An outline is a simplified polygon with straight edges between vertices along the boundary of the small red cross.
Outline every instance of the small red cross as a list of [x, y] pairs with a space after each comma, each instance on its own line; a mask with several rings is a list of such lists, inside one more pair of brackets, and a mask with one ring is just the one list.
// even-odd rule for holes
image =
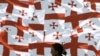
[[53, 23], [49, 25], [53, 27], [53, 29], [56, 29], [54, 28], [59, 26], [54, 23], [56, 22], [51, 22]]
[[94, 25], [95, 24], [91, 21], [90, 21], [86, 24], [90, 26]]
[[55, 38], [58, 39], [60, 38], [58, 37], [62, 37], [62, 34], [58, 33], [60, 32], [55, 32], [57, 33], [52, 35], [57, 37]]
[[73, 3], [75, 2], [74, 1], [70, 1], [72, 2], [67, 4], [72, 6], [70, 7], [73, 7], [77, 5]]
[[18, 12], [22, 13], [20, 14], [23, 16], [26, 14], [28, 14], [23, 10]]
[[34, 32], [30, 32], [30, 35], [31, 33], [33, 38], [35, 36]]
[[92, 27], [93, 30], [96, 30], [92, 25], [96, 24], [91, 21], [90, 21], [86, 24], [91, 27]]
[[16, 39], [18, 39], [18, 42], [21, 42], [24, 38], [21, 36], [16, 36], [15, 40]]
[[33, 16], [32, 19], [33, 22], [36, 17], [37, 19], [37, 16]]
[[95, 37], [91, 36], [91, 33], [88, 33], [88, 36], [85, 37], [88, 38], [89, 41], [92, 40], [90, 39]]
[[34, 15], [34, 12], [33, 14], [32, 21], [36, 20], [34, 19], [38, 17]]
[[58, 8], [56, 7], [58, 6], [53, 3], [50, 4], [52, 5], [48, 7], [52, 9], [52, 10], [53, 12], [55, 8]]
[[90, 7], [92, 8], [90, 9], [96, 10], [96, 3], [100, 3], [100, 0], [84, 0], [84, 2], [90, 2], [91, 3]]

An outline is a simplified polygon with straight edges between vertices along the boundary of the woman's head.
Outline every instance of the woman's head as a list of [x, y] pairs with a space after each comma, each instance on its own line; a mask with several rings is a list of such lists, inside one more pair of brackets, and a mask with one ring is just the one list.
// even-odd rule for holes
[[62, 54], [66, 55], [66, 52], [61, 44], [57, 43], [56, 43], [54, 44], [53, 44], [51, 48], [51, 52], [52, 56], [62, 56]]

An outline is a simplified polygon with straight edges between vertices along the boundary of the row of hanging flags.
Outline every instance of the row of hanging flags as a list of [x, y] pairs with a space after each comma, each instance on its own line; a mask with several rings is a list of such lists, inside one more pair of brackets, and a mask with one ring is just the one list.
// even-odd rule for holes
[[52, 44], [57, 42], [62, 44], [65, 49], [67, 53], [67, 55], [65, 56], [100, 56], [100, 0], [0, 0], [0, 56], [51, 56], [51, 46]]

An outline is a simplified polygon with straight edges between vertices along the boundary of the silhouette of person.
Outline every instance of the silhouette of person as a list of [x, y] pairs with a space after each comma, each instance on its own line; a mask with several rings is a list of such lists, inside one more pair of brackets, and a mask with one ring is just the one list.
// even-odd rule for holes
[[67, 54], [62, 45], [58, 43], [54, 43], [51, 48], [51, 52], [52, 56], [60, 56], [65, 55], [66, 56], [66, 54]]

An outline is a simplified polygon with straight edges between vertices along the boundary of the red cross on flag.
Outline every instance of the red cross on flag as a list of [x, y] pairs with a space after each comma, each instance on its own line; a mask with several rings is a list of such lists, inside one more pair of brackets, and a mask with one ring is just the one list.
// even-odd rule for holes
[[67, 53], [66, 56], [100, 56], [100, 1], [98, 0], [0, 0], [0, 56], [52, 56], [51, 53], [51, 45], [54, 43], [61, 43]]

